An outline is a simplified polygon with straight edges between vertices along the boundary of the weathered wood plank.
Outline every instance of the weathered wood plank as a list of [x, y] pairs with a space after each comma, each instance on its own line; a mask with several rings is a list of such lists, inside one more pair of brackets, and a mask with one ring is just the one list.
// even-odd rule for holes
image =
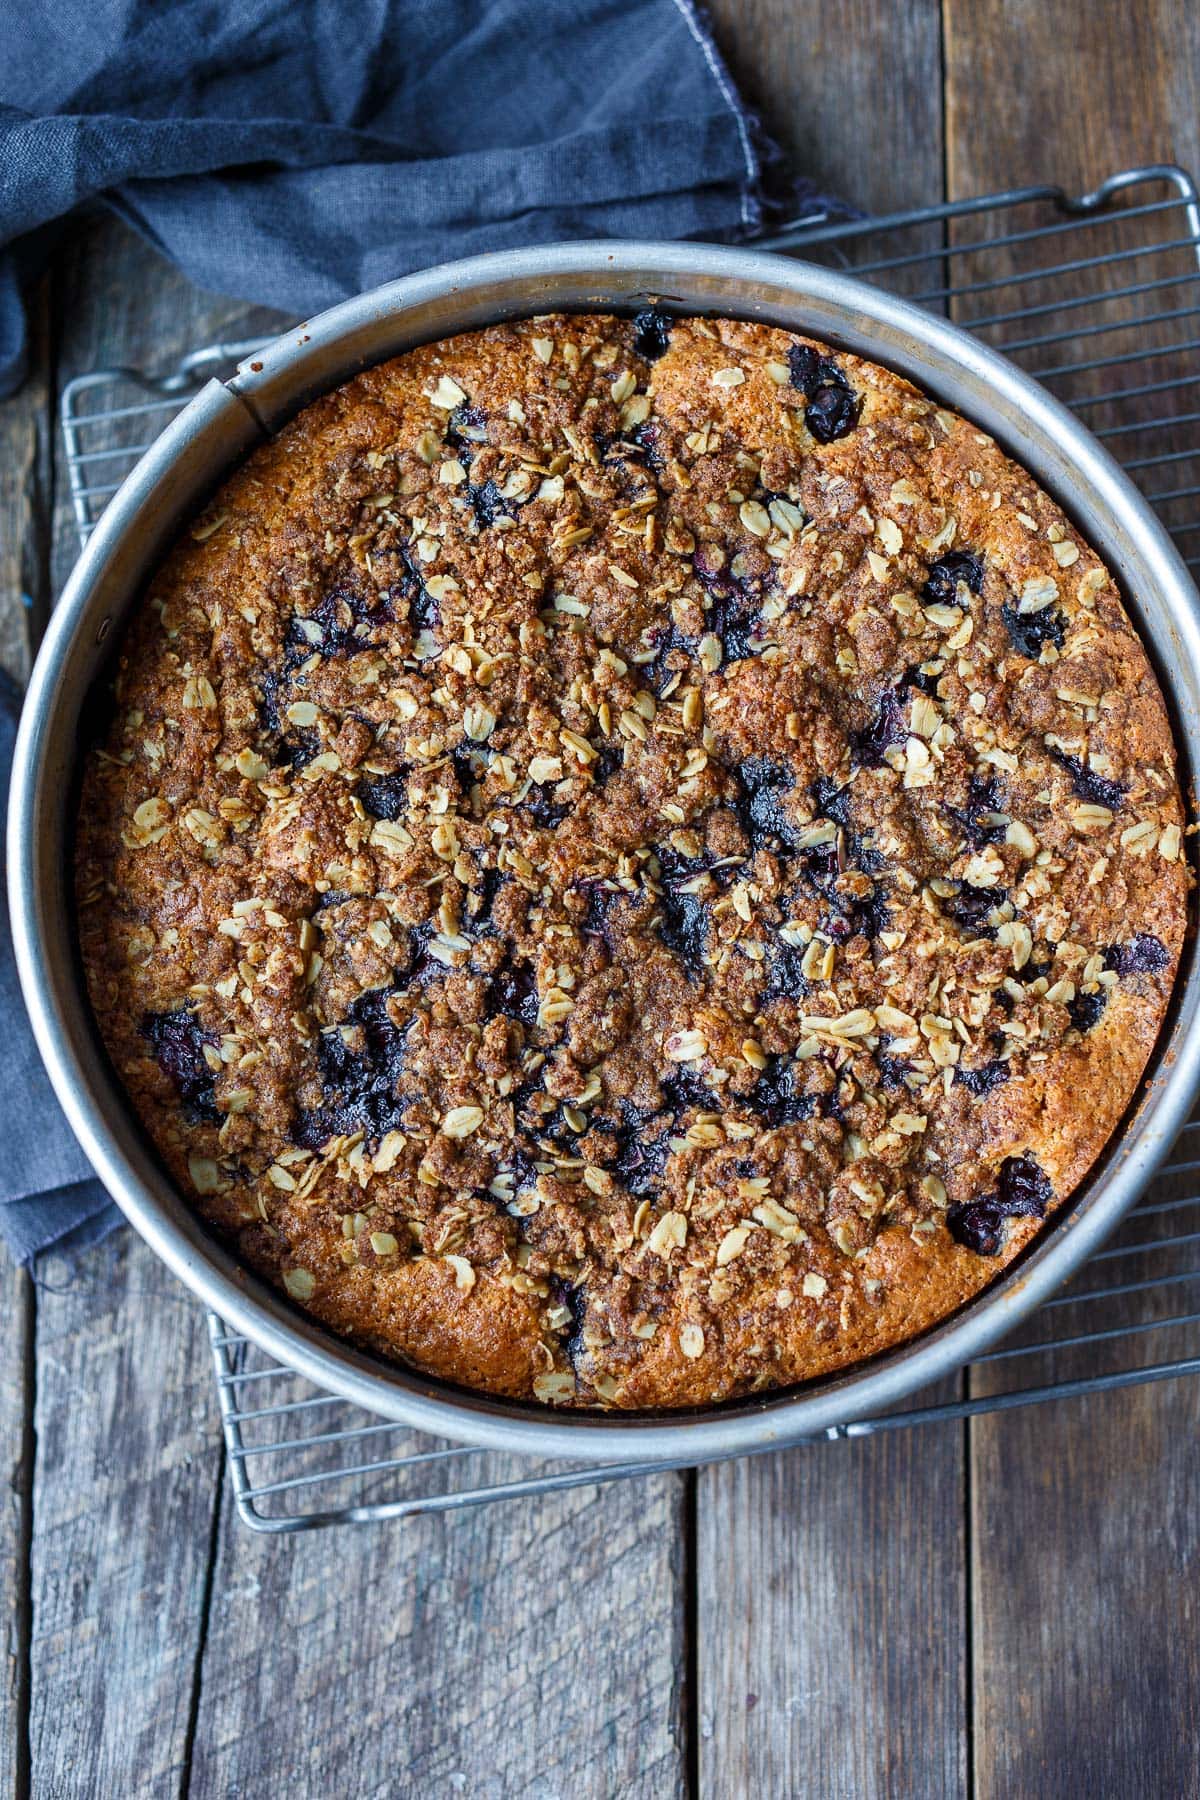
[[457, 1516], [351, 1529], [282, 1541], [248, 1533], [226, 1503], [203, 1666], [191, 1788], [192, 1800], [271, 1800], [282, 1791], [370, 1796], [464, 1795], [476, 1800], [568, 1795], [574, 1800], [669, 1800], [685, 1791], [679, 1675], [683, 1618], [680, 1477], [664, 1478], [484, 1507]]
[[789, 166], [867, 212], [884, 212], [938, 201], [942, 190], [942, 91], [939, 8], [936, 0], [833, 0], [818, 7], [797, 8], [788, 0], [719, 0], [710, 6], [717, 37], [744, 94], [788, 156]]
[[1197, 1573], [1200, 1569], [1200, 1522], [1197, 1512], [1200, 1387], [1193, 1376], [1142, 1389], [1061, 1402], [972, 1424], [976, 1791], [982, 1800], [1035, 1792], [1049, 1800], [1074, 1800], [1081, 1794], [1193, 1795], [1200, 1792], [1200, 1672], [1198, 1661]]
[[[53, 1257], [41, 1270], [36, 1337], [36, 1452], [33, 1505], [30, 1725], [34, 1793], [57, 1795], [182, 1792], [220, 1467], [220, 1441], [208, 1348], [200, 1309], [133, 1234], [125, 1233], [72, 1270]], [[247, 311], [198, 293], [115, 220], [103, 220], [82, 231], [55, 284], [61, 307], [56, 371], [59, 387], [77, 373], [111, 363], [163, 365], [194, 345], [242, 328]], [[56, 592], [78, 551], [58, 433], [51, 572]]]
[[188, 1740], [189, 1712], [219, 1471], [219, 1432], [202, 1320], [196, 1305], [138, 1240], [128, 1233], [95, 1251], [74, 1271], [59, 1258], [43, 1259], [37, 1323], [37, 1437], [31, 1577], [33, 1612], [30, 1740], [35, 1795], [179, 1794]]
[[[920, 1796], [924, 1800], [961, 1793], [966, 1769], [964, 1476], [961, 1427], [944, 1426], [866, 1441], [818, 1446], [703, 1472], [697, 1480], [700, 1792], [714, 1796], [756, 1793], [814, 1797]], [[937, 6], [849, 1], [799, 13], [772, 0], [736, 5], [715, 7], [720, 39], [797, 166], [869, 211], [885, 212], [935, 202], [942, 197], [940, 25]], [[892, 253], [942, 245], [936, 230], [884, 247]], [[937, 285], [939, 266], [924, 264], [906, 277], [911, 289]]]
[[28, 673], [31, 618], [44, 620], [49, 608], [47, 548], [52, 495], [49, 375], [49, 312], [50, 278], [45, 279], [31, 312], [32, 348], [30, 373], [19, 392], [0, 404], [0, 665], [22, 685]]
[[[1193, 1794], [1200, 1791], [1196, 1710], [1200, 1681], [1195, 1594], [1200, 1542], [1194, 1499], [1200, 1479], [1200, 1391], [1194, 1381], [1180, 1381], [972, 1421], [970, 1429], [975, 1790], [982, 1800], [1035, 1791], [1048, 1797], [1098, 1793]], [[1122, 166], [1158, 160], [1200, 161], [1200, 18], [1168, 0], [1156, 0], [1128, 15], [1109, 5], [1047, 9], [1030, 0], [946, 0], [947, 159], [955, 196], [1046, 179], [1085, 189]], [[1021, 1371], [1024, 1383], [1128, 1365], [1136, 1349], [1116, 1344], [1033, 1361]], [[1107, 1304], [1105, 1324], [1147, 1316], [1145, 1296]], [[1133, 333], [1091, 341], [1092, 355], [1138, 348]], [[1001, 1385], [1005, 1371], [994, 1366], [973, 1378], [979, 1392]], [[1121, 240], [1102, 231], [1091, 235], [1086, 253], [1108, 250]], [[1180, 1339], [1163, 1335], [1157, 1350], [1164, 1358], [1180, 1353]], [[1125, 373], [1134, 381], [1163, 373], [1143, 366]], [[987, 93], [1004, 95], [1003, 106], [980, 104]], [[1162, 274], [1162, 262], [1131, 274]]]
[[1195, 9], [1172, 0], [1151, 0], [1127, 10], [1105, 0], [1086, 6], [1048, 7], [1039, 0], [944, 0], [946, 75], [946, 153], [950, 197], [961, 198], [1011, 185], [1054, 181], [1071, 190], [1084, 191], [1122, 166], [1176, 160], [1194, 168], [1200, 151], [1200, 22]]
[[[0, 1367], [0, 1452], [3, 1456], [3, 1513], [0, 1519], [0, 1589], [4, 1610], [4, 1677], [0, 1692], [0, 1784], [6, 1792], [19, 1792], [28, 1780], [29, 1640], [29, 1550], [31, 1527], [34, 1290], [28, 1275], [12, 1266], [0, 1250], [0, 1306], [5, 1323]], [[28, 673], [30, 613], [45, 610], [47, 577], [45, 550], [52, 477], [48, 423], [50, 350], [48, 325], [50, 282], [43, 281], [31, 309], [33, 336], [30, 374], [20, 392], [0, 405], [0, 665], [20, 683]]]
[[813, 1796], [813, 1800], [864, 1800], [868, 1796], [954, 1797], [964, 1792], [966, 1752], [963, 1661], [965, 1609], [961, 1428], [939, 1424], [856, 1442], [812, 1445], [752, 1462], [723, 1465], [701, 1477], [698, 1641], [701, 1660], [700, 1767], [704, 1794]]
[[0, 1261], [0, 1304], [5, 1322], [4, 1351], [0, 1358], [0, 1453], [3, 1457], [3, 1511], [0, 1517], [0, 1589], [4, 1610], [4, 1671], [0, 1694], [0, 1785], [5, 1793], [19, 1793], [28, 1778], [29, 1583], [28, 1564], [32, 1521], [30, 1460], [32, 1404], [31, 1359], [34, 1312], [30, 1277], [5, 1259]]
[[[873, 215], [932, 204], [942, 198], [941, 63], [938, 0], [842, 0], [800, 12], [786, 0], [722, 0], [712, 7], [718, 37], [749, 103], [757, 108], [770, 135], [784, 151], [787, 169], [810, 177], [821, 191]], [[936, 257], [943, 245], [942, 226], [933, 224], [891, 234], [873, 233], [869, 247], [850, 241], [839, 245], [834, 260], [852, 270], [864, 261], [922, 252]], [[888, 285], [895, 291], [915, 295], [940, 281], [940, 262], [919, 261], [889, 272]]]

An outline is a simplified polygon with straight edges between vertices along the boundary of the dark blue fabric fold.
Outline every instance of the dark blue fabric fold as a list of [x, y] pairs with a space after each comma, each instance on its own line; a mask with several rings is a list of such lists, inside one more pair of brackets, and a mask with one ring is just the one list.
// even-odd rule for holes
[[[29, 1263], [40, 1250], [54, 1246], [77, 1249], [98, 1241], [120, 1222], [121, 1216], [96, 1177], [61, 1112], [38, 1054], [20, 992], [12, 946], [6, 878], [0, 892], [0, 1031], [4, 1040], [0, 1068], [5, 1096], [4, 1127], [0, 1134], [0, 1232], [16, 1260]], [[0, 793], [8, 794], [20, 694], [14, 683], [0, 670]]]
[[[691, 0], [273, 0], [7, 0], [0, 65], [0, 394], [20, 380], [27, 340], [20, 294], [38, 270], [45, 227], [92, 203], [113, 207], [204, 288], [301, 316], [413, 269], [474, 252], [574, 237], [752, 236], [762, 221], [764, 144]], [[801, 211], [826, 205], [810, 186], [799, 184], [789, 203]]]

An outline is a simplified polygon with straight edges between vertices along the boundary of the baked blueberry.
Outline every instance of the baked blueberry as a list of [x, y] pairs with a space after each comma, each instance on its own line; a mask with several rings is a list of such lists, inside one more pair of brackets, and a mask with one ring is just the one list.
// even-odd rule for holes
[[388, 1007], [399, 987], [391, 986], [364, 991], [352, 1004], [345, 1020], [337, 1027], [322, 1032], [317, 1044], [317, 1063], [326, 1096], [318, 1107], [298, 1113], [292, 1124], [292, 1138], [303, 1148], [318, 1149], [335, 1136], [348, 1136], [362, 1130], [370, 1142], [377, 1142], [389, 1131], [400, 1127], [407, 1102], [399, 1090], [405, 1055], [404, 1045], [412, 1017], [397, 1025]]
[[883, 889], [876, 883], [865, 894], [843, 893], [835, 889], [829, 896], [831, 909], [820, 921], [821, 932], [835, 943], [842, 943], [858, 935], [874, 940], [889, 926], [891, 915]]
[[1099, 986], [1093, 990], [1080, 990], [1066, 1006], [1072, 1025], [1080, 1032], [1085, 1034], [1093, 1029], [1105, 1012], [1108, 996], [1105, 986]]
[[624, 752], [619, 746], [610, 744], [601, 744], [594, 759], [588, 767], [593, 787], [603, 788], [624, 762]]
[[708, 936], [708, 913], [704, 902], [695, 894], [664, 886], [659, 901], [661, 920], [659, 934], [662, 942], [677, 955], [689, 973], [696, 973], [703, 967]]
[[997, 1255], [1004, 1244], [1004, 1220], [1016, 1217], [1044, 1218], [1053, 1193], [1048, 1179], [1034, 1157], [1008, 1157], [1004, 1159], [998, 1172], [996, 1193], [969, 1202], [952, 1204], [947, 1210], [946, 1222], [951, 1235], [959, 1242], [980, 1255]]
[[928, 695], [936, 697], [941, 676], [945, 671], [941, 659], [935, 658], [907, 667], [898, 685], [898, 691], [902, 698], [908, 690], [916, 689]]
[[696, 646], [695, 640], [682, 633], [672, 623], [657, 628], [648, 638], [653, 643], [655, 654], [653, 662], [641, 666], [642, 676], [660, 699], [677, 684], [687, 670]]
[[446, 435], [448, 441], [456, 450], [459, 461], [468, 467], [476, 448], [487, 441], [486, 414], [479, 408], [463, 403], [454, 409], [449, 416]]
[[799, 1000], [809, 992], [810, 985], [803, 973], [804, 946], [791, 946], [777, 941], [771, 948], [768, 963], [768, 979], [762, 995], [764, 1004], [781, 999]]
[[915, 1082], [919, 1084], [922, 1079], [913, 1069], [907, 1058], [893, 1056], [887, 1046], [894, 1041], [888, 1037], [874, 1054], [874, 1061], [879, 1071], [882, 1084], [885, 1088], [892, 1090], [911, 1087]]
[[734, 872], [733, 866], [712, 866], [709, 856], [686, 857], [668, 844], [654, 847], [659, 868], [660, 890], [657, 906], [660, 920], [659, 934], [662, 942], [679, 956], [689, 973], [697, 973], [703, 965], [709, 932], [709, 907], [699, 894], [688, 890], [698, 875], [707, 873], [711, 884], [719, 888], [727, 887]]
[[452, 749], [450, 758], [460, 793], [465, 797], [469, 797], [474, 786], [486, 771], [486, 757], [481, 748], [464, 738]]
[[797, 1065], [776, 1054], [767, 1058], [767, 1068], [760, 1072], [754, 1086], [747, 1093], [738, 1095], [736, 1103], [750, 1111], [770, 1130], [812, 1118], [816, 1105], [815, 1096], [797, 1090], [796, 1081]]
[[858, 763], [866, 767], [881, 767], [886, 763], [886, 751], [905, 743], [908, 735], [908, 722], [902, 697], [894, 688], [885, 688], [879, 696], [874, 717], [863, 729], [853, 734], [851, 738], [852, 751]]
[[1073, 791], [1081, 800], [1103, 806], [1115, 812], [1121, 807], [1126, 796], [1126, 789], [1120, 784], [1100, 775], [1075, 756], [1053, 747], [1048, 747], [1049, 757], [1068, 773]]
[[668, 349], [673, 320], [671, 315], [662, 309], [653, 308], [638, 312], [633, 321], [635, 353], [651, 362], [658, 360]]
[[748, 591], [731, 586], [714, 593], [708, 621], [713, 632], [721, 640], [724, 662], [729, 663], [741, 660], [756, 653], [758, 649], [757, 636], [762, 621], [760, 598]]
[[673, 1113], [676, 1126], [688, 1109], [711, 1110], [715, 1104], [714, 1095], [701, 1076], [685, 1065], [676, 1065], [665, 1075], [660, 1077], [660, 1087]]
[[220, 1123], [224, 1116], [217, 1107], [214, 1075], [204, 1054], [205, 1046], [216, 1049], [221, 1041], [215, 1033], [205, 1032], [192, 1008], [182, 1007], [173, 1011], [145, 1014], [139, 1030], [147, 1040], [158, 1066], [173, 1084], [188, 1116], [197, 1121]]
[[608, 1118], [600, 1118], [596, 1122], [615, 1142], [615, 1149], [605, 1166], [634, 1198], [645, 1198], [657, 1192], [670, 1152], [665, 1126], [654, 1113], [641, 1110], [626, 1100], [621, 1100], [619, 1121], [615, 1122]]
[[734, 809], [753, 850], [768, 849], [791, 849], [795, 847], [796, 828], [789, 819], [782, 804], [782, 796], [792, 790], [795, 780], [787, 767], [764, 756], [746, 758], [731, 770], [739, 790], [733, 802]]
[[624, 432], [597, 432], [595, 439], [596, 450], [602, 464], [616, 473], [624, 488], [642, 493], [649, 491], [645, 476], [647, 471], [653, 474], [661, 473], [665, 463], [660, 427], [655, 420], [649, 420]]
[[761, 646], [758, 636], [762, 623], [762, 602], [767, 588], [773, 584], [773, 575], [734, 574], [723, 550], [710, 545], [701, 545], [693, 556], [692, 567], [708, 596], [707, 628], [722, 643], [724, 663], [731, 663], [759, 653]]
[[613, 916], [625, 897], [623, 891], [613, 883], [599, 878], [584, 879], [576, 884], [576, 892], [582, 891], [586, 899], [586, 909], [578, 927], [584, 935], [601, 940], [612, 951], [615, 943]]
[[479, 485], [467, 484], [464, 490], [478, 526], [482, 529], [493, 527], [498, 518], [513, 516], [511, 504], [505, 497], [494, 479], [490, 478]]
[[296, 772], [301, 771], [321, 753], [321, 744], [318, 732], [305, 728], [291, 729], [277, 741], [271, 759], [272, 767], [286, 768]]
[[465, 923], [475, 938], [489, 933], [492, 926], [492, 915], [495, 899], [509, 878], [493, 865], [481, 870], [478, 886], [473, 886], [468, 897]]
[[395, 821], [400, 819], [407, 809], [407, 793], [408, 769], [402, 769], [382, 775], [361, 777], [355, 786], [355, 794], [368, 816], [376, 820]]
[[484, 1002], [488, 1016], [500, 1014], [529, 1026], [536, 1024], [539, 1003], [535, 972], [528, 960], [507, 957], [490, 978]]
[[553, 1273], [549, 1278], [550, 1295], [556, 1306], [565, 1309], [569, 1315], [568, 1319], [557, 1327], [564, 1352], [572, 1363], [576, 1363], [584, 1353], [583, 1330], [587, 1309], [586, 1293], [582, 1285], [568, 1282]]
[[259, 681], [259, 701], [257, 713], [263, 734], [274, 742], [264, 746], [274, 769], [304, 769], [320, 752], [320, 736], [306, 727], [292, 726], [286, 717], [286, 707], [290, 706], [288, 682], [288, 664], [284, 664], [284, 671], [266, 670]]
[[1007, 1061], [993, 1060], [974, 1067], [966, 1067], [960, 1064], [955, 1070], [954, 1083], [963, 1087], [976, 1098], [984, 1098], [1009, 1080], [1011, 1072]]
[[857, 424], [861, 401], [837, 364], [819, 354], [810, 344], [796, 344], [789, 349], [788, 357], [791, 385], [803, 393], [806, 399], [805, 418], [809, 431], [818, 442], [826, 444], [849, 434]]
[[1060, 609], [1052, 604], [1032, 613], [1023, 614], [1006, 602], [1001, 609], [1002, 619], [1014, 648], [1033, 661], [1039, 660], [1043, 647], [1048, 643], [1060, 650], [1065, 640], [1066, 622]]
[[931, 565], [923, 591], [923, 599], [928, 604], [960, 606], [965, 604], [959, 593], [959, 584], [964, 584], [971, 594], [978, 595], [982, 592], [983, 566], [982, 559], [972, 552], [952, 550]]
[[851, 826], [851, 785], [839, 783], [827, 776], [822, 775], [817, 777], [810, 790], [816, 815], [846, 827]]
[[660, 474], [666, 466], [666, 460], [661, 427], [657, 421], [649, 419], [631, 430], [627, 435], [627, 440], [639, 453], [646, 469], [655, 474]]
[[441, 617], [440, 604], [426, 587], [417, 564], [408, 548], [404, 545], [399, 553], [405, 572], [398, 589], [406, 609], [411, 631], [414, 637], [422, 631], [431, 631], [439, 625]]
[[369, 647], [371, 635], [387, 622], [392, 614], [386, 594], [344, 585], [325, 594], [310, 614], [294, 615], [288, 626], [285, 642], [290, 667], [316, 653], [325, 658], [335, 658], [356, 653]]
[[1007, 1156], [1000, 1165], [997, 1187], [997, 1202], [1006, 1217], [1030, 1216], [1043, 1219], [1053, 1194], [1049, 1180], [1034, 1156]]
[[1152, 934], [1138, 933], [1125, 942], [1111, 946], [1106, 953], [1105, 967], [1115, 971], [1122, 978], [1139, 973], [1159, 973], [1169, 965], [1170, 957], [1162, 941]]
[[527, 810], [535, 824], [544, 829], [553, 829], [565, 818], [570, 810], [569, 803], [556, 801], [552, 796], [552, 784], [533, 783], [521, 805]]
[[943, 914], [952, 920], [973, 938], [995, 938], [997, 927], [989, 923], [989, 915], [1007, 899], [1006, 891], [997, 887], [979, 888], [961, 881], [955, 894], [939, 898], [938, 904]]
[[1002, 795], [996, 778], [972, 774], [969, 780], [966, 805], [960, 808], [947, 804], [944, 811], [960, 826], [968, 843], [975, 848], [1005, 840], [1008, 821], [1003, 815]]
[[1000, 1252], [1003, 1240], [1004, 1216], [994, 1200], [985, 1198], [969, 1202], [952, 1204], [946, 1211], [946, 1224], [951, 1236], [959, 1243], [979, 1255], [995, 1256]]

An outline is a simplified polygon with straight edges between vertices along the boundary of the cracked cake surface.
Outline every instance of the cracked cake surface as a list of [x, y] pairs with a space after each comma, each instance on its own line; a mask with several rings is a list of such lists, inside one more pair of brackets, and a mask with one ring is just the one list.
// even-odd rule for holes
[[455, 1383], [564, 1406], [679, 1407], [780, 1387], [857, 1362], [938, 1322], [992, 1279], [1078, 1186], [1130, 1103], [1163, 1021], [1187, 920], [1185, 821], [1164, 699], [1109, 572], [1057, 505], [983, 433], [884, 368], [780, 329], [651, 313], [538, 318], [441, 341], [369, 370], [309, 407], [230, 478], [151, 580], [123, 641], [110, 722], [85, 757], [75, 875], [83, 962], [100, 1033], [140, 1119], [184, 1195], [244, 1259], [337, 1333]]

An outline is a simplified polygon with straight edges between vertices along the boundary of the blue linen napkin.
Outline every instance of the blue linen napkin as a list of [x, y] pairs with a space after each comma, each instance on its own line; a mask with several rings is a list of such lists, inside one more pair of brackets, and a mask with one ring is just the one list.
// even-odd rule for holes
[[[120, 1222], [121, 1216], [93, 1172], [58, 1106], [35, 1045], [22, 1000], [14, 961], [5, 881], [0, 891], [0, 1029], [3, 1033], [2, 1077], [6, 1103], [0, 1142], [0, 1230], [15, 1260], [25, 1264], [50, 1245], [72, 1252], [98, 1242]], [[7, 795], [21, 694], [15, 683], [0, 669], [0, 791]]]
[[[764, 169], [779, 170], [778, 156], [743, 105], [693, 0], [249, 0], [28, 0], [7, 10], [0, 73], [0, 395], [21, 381], [28, 339], [22, 298], [74, 210], [96, 202], [116, 210], [201, 286], [301, 316], [416, 268], [476, 252], [574, 237], [753, 237], [764, 221]], [[9, 1104], [0, 1144], [0, 1233], [20, 1262], [53, 1245], [73, 1250], [98, 1241], [120, 1221], [56, 1106], [19, 998], [6, 910], [0, 942], [0, 1072]], [[10, 682], [0, 687], [0, 791], [7, 793], [18, 694]], [[793, 216], [849, 213], [805, 181], [778, 195]]]
[[[21, 299], [72, 211], [94, 201], [115, 209], [202, 287], [304, 316], [413, 269], [476, 252], [576, 237], [745, 237], [762, 222], [764, 162], [778, 161], [742, 103], [693, 0], [263, 0], [27, 0], [6, 10], [0, 74], [0, 394], [13, 391], [24, 366], [28, 333]], [[787, 196], [793, 212], [825, 211], [826, 198], [802, 181]]]

